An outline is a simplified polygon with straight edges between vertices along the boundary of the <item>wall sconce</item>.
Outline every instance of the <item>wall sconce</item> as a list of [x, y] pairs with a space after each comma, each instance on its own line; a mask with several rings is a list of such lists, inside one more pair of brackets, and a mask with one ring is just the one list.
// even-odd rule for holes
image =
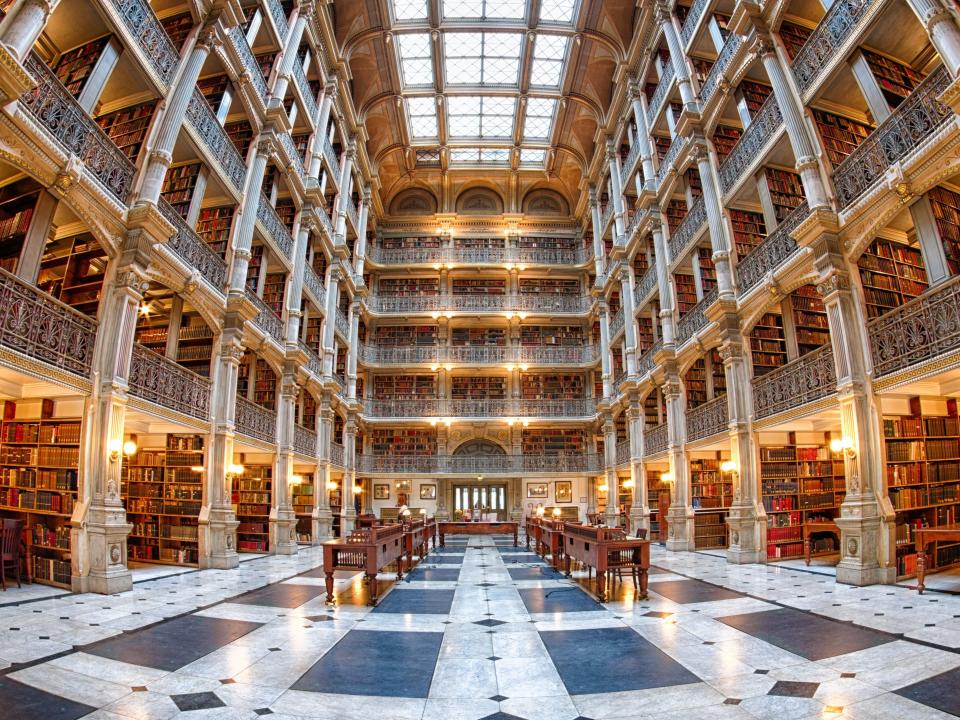
[[521, 320], [525, 320], [529, 313], [525, 312], [520, 312], [515, 315]]
[[542, 504], [538, 504], [535, 512], [538, 517], [541, 518], [544, 516], [545, 509]]
[[552, 514], [554, 519], [559, 519], [560, 515], [561, 515], [561, 511], [559, 507], [554, 507]]
[[660, 481], [667, 483], [674, 483], [674, 477], [671, 472], [665, 472], [660, 475]]
[[191, 466], [190, 470], [195, 473], [201, 473], [205, 471], [205, 467], [201, 465], [197, 465], [199, 466]]
[[353, 485], [352, 490], [353, 494], [355, 495], [359, 495], [363, 493], [363, 489], [362, 486], [358, 485]]
[[514, 365], [510, 364], [505, 365], [506, 372], [512, 372], [514, 369]]
[[840, 438], [831, 439], [830, 446], [831, 453], [838, 454], [843, 453], [847, 458], [852, 459], [857, 457], [856, 449], [852, 437], [844, 436]]
[[437, 311], [433, 311], [430, 313], [431, 317], [431, 318], [435, 320], [439, 318], [441, 312]]
[[133, 455], [137, 452], [137, 444], [132, 440], [128, 440], [124, 443], [119, 439], [115, 438], [110, 440], [108, 444], [109, 458], [111, 462], [118, 462], [122, 453], [124, 456], [129, 457]]
[[326, 483], [326, 489], [329, 491], [334, 491], [338, 489], [338, 483], [335, 481], [331, 480]]
[[298, 474], [290, 475], [289, 484], [292, 485], [301, 485], [304, 481], [304, 477]]
[[598, 491], [606, 493], [609, 489], [609, 485], [605, 482], [598, 485]]
[[434, 263], [433, 266], [432, 266], [435, 271], [439, 271], [441, 269], [442, 265], [439, 263]]
[[632, 479], [628, 479], [623, 482], [623, 487], [626, 489], [633, 489], [636, 485], [635, 481], [631, 478]]
[[448, 428], [452, 426], [452, 420], [450, 419], [445, 419], [444, 421], [444, 425]]
[[226, 474], [229, 477], [233, 477], [242, 475], [245, 471], [245, 467], [241, 464], [231, 463], [227, 465]]
[[429, 424], [434, 427], [438, 424], [438, 420], [436, 418], [432, 418], [429, 420]]
[[516, 266], [518, 270], [522, 272], [523, 271], [526, 269], [526, 265], [522, 264], [519, 264]]
[[529, 426], [529, 420], [525, 419], [522, 422], [523, 427], [525, 427], [525, 428]]

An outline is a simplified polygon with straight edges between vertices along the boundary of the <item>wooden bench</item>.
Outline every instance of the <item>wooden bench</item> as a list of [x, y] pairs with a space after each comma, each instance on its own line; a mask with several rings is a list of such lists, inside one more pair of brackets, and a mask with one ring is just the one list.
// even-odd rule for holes
[[377, 577], [380, 570], [394, 563], [397, 565], [397, 581], [403, 580], [404, 529], [401, 524], [359, 529], [353, 532], [348, 538], [329, 540], [323, 543], [326, 596], [326, 603], [334, 604], [334, 571], [339, 570], [359, 570], [363, 572], [370, 591], [369, 605], [375, 606], [378, 598]]
[[566, 522], [563, 531], [563, 552], [565, 556], [565, 570], [568, 578], [571, 574], [571, 562], [576, 560], [591, 568], [595, 569], [597, 574], [598, 597], [601, 603], [606, 601], [606, 585], [610, 571], [630, 570], [641, 599], [647, 599], [648, 572], [650, 565], [650, 544], [649, 540], [627, 538], [623, 531], [617, 528], [604, 528]]
[[515, 521], [473, 522], [438, 521], [438, 528], [441, 547], [445, 547], [445, 536], [458, 534], [473, 535], [512, 534], [514, 547], [518, 547], [518, 535], [519, 523]]

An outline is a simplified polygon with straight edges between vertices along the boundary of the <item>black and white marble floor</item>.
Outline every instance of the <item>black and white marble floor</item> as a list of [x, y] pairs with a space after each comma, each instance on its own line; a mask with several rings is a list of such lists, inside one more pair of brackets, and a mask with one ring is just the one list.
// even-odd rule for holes
[[390, 573], [382, 576], [382, 600], [375, 610], [366, 606], [366, 591], [357, 575], [337, 573], [337, 605], [325, 605], [319, 550], [310, 548], [291, 558], [262, 558], [229, 572], [206, 571], [147, 580], [121, 596], [65, 596], [0, 607], [0, 718], [62, 720], [85, 717], [107, 720], [186, 718], [299, 718], [401, 720], [741, 719], [920, 720], [960, 716], [960, 654], [955, 649], [960, 597], [896, 587], [850, 588], [820, 574], [772, 566], [728, 566], [720, 557], [655, 550], [649, 600], [637, 600], [629, 580], [619, 585], [613, 601], [600, 606], [586, 590], [582, 574], [569, 580], [503, 538], [449, 539], [446, 550], [433, 552], [399, 584]]

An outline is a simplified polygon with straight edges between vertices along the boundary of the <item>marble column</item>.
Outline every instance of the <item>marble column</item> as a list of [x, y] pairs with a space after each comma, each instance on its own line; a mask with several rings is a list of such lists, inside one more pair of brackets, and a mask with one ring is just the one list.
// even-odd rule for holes
[[620, 262], [619, 277], [621, 285], [621, 303], [624, 315], [625, 346], [624, 351], [625, 365], [628, 376], [634, 377], [637, 372], [637, 336], [635, 328], [636, 324], [634, 302], [632, 277], [630, 267], [624, 262]]
[[332, 407], [333, 394], [326, 389], [322, 395], [318, 415], [318, 428], [319, 459], [314, 481], [314, 506], [312, 512], [312, 537], [315, 545], [333, 537], [333, 517], [329, 500], [330, 492], [328, 485], [332, 481], [331, 464], [331, 445], [333, 440], [334, 414]]
[[635, 390], [631, 390], [627, 412], [627, 426], [630, 445], [630, 479], [633, 484], [632, 501], [629, 516], [629, 531], [635, 535], [638, 529], [645, 529], [649, 534], [650, 524], [650, 511], [645, 469], [642, 460], [644, 449], [643, 432], [645, 420], [643, 405], [640, 400], [639, 393]]
[[908, 0], [908, 4], [924, 27], [932, 43], [944, 64], [955, 79], [960, 73], [960, 30], [954, 17], [943, 3], [938, 0]]
[[654, 207], [651, 211], [651, 232], [653, 237], [655, 250], [655, 264], [659, 294], [661, 327], [661, 338], [664, 346], [674, 344], [674, 315], [673, 280], [669, 268], [667, 243], [663, 230], [662, 219], [658, 209]]
[[654, 192], [653, 184], [656, 173], [653, 162], [653, 156], [646, 118], [646, 112], [643, 106], [641, 85], [636, 78], [631, 78], [628, 88], [631, 104], [638, 132], [636, 142], [640, 143], [640, 152], [642, 175], [643, 181], [637, 183], [637, 191], [639, 195], [647, 186]]
[[[7, 15], [0, 30], [0, 48], [7, 51], [18, 63], [24, 61], [42, 32], [50, 15], [60, 2], [56, 0], [21, 0], [7, 10]], [[5, 72], [8, 67], [4, 64]]]
[[600, 349], [601, 361], [602, 378], [604, 398], [609, 398], [613, 396], [612, 379], [612, 362], [610, 342], [609, 319], [609, 309], [606, 301], [602, 299], [598, 302], [599, 310], [600, 337], [601, 343]]
[[369, 186], [364, 186], [362, 194], [361, 204], [359, 209], [358, 230], [358, 236], [354, 254], [354, 270], [358, 280], [358, 284], [363, 284], [363, 279], [367, 240], [367, 229], [369, 218], [369, 212], [372, 199], [372, 192]]
[[703, 200], [707, 217], [713, 259], [716, 271], [719, 298], [733, 301], [735, 292], [730, 261], [730, 251], [731, 245], [723, 219], [721, 207], [721, 199], [717, 191], [719, 181], [716, 175], [705, 143], [697, 143], [693, 149], [703, 189]]
[[591, 223], [593, 243], [595, 274], [598, 279], [602, 277], [605, 265], [604, 246], [600, 225], [600, 215], [596, 187], [592, 185], [589, 189], [589, 205], [591, 213]]
[[298, 51], [306, 25], [312, 14], [314, 7], [312, 3], [302, 3], [297, 11], [297, 16], [289, 32], [284, 45], [277, 75], [268, 104], [268, 112], [279, 112], [286, 114], [283, 101], [290, 83], [294, 62], [298, 61]]
[[251, 253], [252, 242], [258, 207], [261, 197], [260, 189], [262, 185], [268, 159], [272, 152], [272, 139], [266, 138], [258, 141], [254, 159], [248, 170], [244, 185], [244, 198], [241, 205], [239, 221], [235, 223], [236, 227], [232, 243], [233, 251], [233, 264], [230, 285], [230, 295], [241, 295], [245, 293], [247, 270]]
[[682, 102], [686, 109], [696, 112], [698, 107], [696, 94], [694, 93], [689, 71], [679, 37], [673, 22], [673, 18], [670, 3], [658, 2], [655, 9], [656, 17], [662, 28], [668, 47], [671, 60], [677, 80]]
[[344, 452], [345, 470], [342, 485], [341, 537], [348, 537], [355, 527], [357, 514], [354, 506], [355, 498], [353, 491], [356, 480], [356, 449], [357, 421], [355, 413], [351, 412], [345, 425], [344, 438]]
[[293, 507], [291, 483], [293, 475], [295, 418], [296, 401], [299, 394], [300, 388], [296, 381], [296, 364], [292, 361], [286, 361], [281, 378], [277, 418], [277, 450], [274, 464], [272, 501], [269, 518], [269, 540], [272, 553], [280, 555], [296, 554], [298, 550], [296, 535], [297, 521]]
[[691, 491], [689, 467], [686, 451], [685, 394], [675, 366], [675, 361], [671, 360], [666, 371], [667, 377], [663, 387], [666, 402], [668, 431], [668, 450], [669, 470], [673, 478], [671, 502], [667, 515], [668, 521], [668, 536], [665, 549], [673, 551], [686, 551], [695, 549], [694, 532], [694, 511], [691, 504]]
[[323, 371], [325, 377], [332, 376], [335, 368], [335, 319], [338, 308], [339, 287], [342, 271], [338, 266], [331, 266], [329, 270], [329, 277], [326, 285], [327, 293], [324, 311], [323, 332], [321, 349], [322, 351]]

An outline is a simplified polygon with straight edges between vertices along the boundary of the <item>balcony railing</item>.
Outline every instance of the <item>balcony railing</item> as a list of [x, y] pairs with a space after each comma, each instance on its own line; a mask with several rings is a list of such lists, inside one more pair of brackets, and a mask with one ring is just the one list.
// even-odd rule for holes
[[8, 272], [0, 270], [0, 346], [74, 374], [86, 377], [90, 375], [97, 330], [97, 322], [34, 287], [23, 282]]
[[732, 32], [727, 38], [716, 60], [701, 85], [699, 98], [702, 107], [706, 105], [720, 86], [725, 72], [729, 66], [737, 52], [743, 42], [743, 37]]
[[293, 241], [289, 230], [284, 224], [265, 195], [261, 193], [257, 209], [257, 219], [261, 221], [271, 239], [280, 251], [288, 260], [292, 260]]
[[605, 231], [614, 213], [614, 204], [612, 200], [609, 200], [603, 210], [601, 215], [600, 226], [602, 231]]
[[615, 451], [615, 457], [616, 465], [622, 465], [628, 463], [631, 458], [631, 447], [629, 441], [617, 443]]
[[302, 156], [295, 146], [291, 137], [288, 133], [281, 133], [280, 138], [284, 151], [292, 165], [294, 170], [301, 181], [305, 178], [306, 173], [303, 162]]
[[689, 9], [680, 33], [681, 42], [683, 47], [686, 47], [694, 34], [696, 29], [700, 23], [701, 18], [707, 5], [709, 4], [709, 0], [694, 0]]
[[655, 354], [661, 350], [663, 346], [662, 341], [657, 341], [653, 346], [639, 357], [637, 363], [637, 369], [638, 377], [643, 377], [655, 369], [654, 358]]
[[634, 234], [641, 221], [648, 215], [647, 211], [634, 210], [630, 217], [625, 230], [624, 239], [624, 243], [628, 243]]
[[549, 365], [585, 364], [595, 362], [598, 354], [594, 345], [570, 346], [468, 346], [412, 345], [403, 347], [381, 346], [365, 343], [359, 347], [359, 359], [366, 364], [379, 365], [409, 366], [429, 363], [485, 364], [523, 363]]
[[599, 356], [597, 347], [591, 344], [577, 346], [538, 346], [532, 345], [519, 347], [519, 356], [517, 360], [522, 363], [541, 364], [581, 364], [595, 362]]
[[359, 230], [359, 223], [358, 210], [356, 205], [351, 198], [347, 198], [345, 202], [346, 208], [346, 212], [350, 220], [352, 225], [355, 230]]
[[332, 170], [334, 177], [334, 182], [339, 184], [341, 170], [339, 161], [337, 155], [329, 137], [324, 139], [323, 146], [323, 152]]
[[790, 234], [810, 213], [805, 201], [787, 216], [764, 241], [738, 262], [736, 269], [738, 286], [741, 293], [745, 293], [759, 284], [767, 273], [774, 271], [797, 251], [797, 244]]
[[261, 68], [255, 58], [242, 29], [238, 26], [230, 29], [228, 33], [232, 44], [244, 68], [264, 105], [268, 95], [268, 91]]
[[798, 52], [791, 65], [799, 92], [804, 95], [837, 55], [845, 41], [858, 29], [858, 24], [877, 0], [838, 0], [834, 2]]
[[149, 4], [146, 0], [112, 0], [112, 4], [121, 17], [129, 32], [134, 36], [158, 76], [166, 83], [170, 84], [180, 58], [177, 50], [173, 45]]
[[841, 208], [848, 207], [882, 179], [889, 168], [904, 159], [939, 128], [947, 124], [954, 116], [952, 109], [942, 104], [937, 98], [950, 84], [951, 78], [945, 67], [940, 66], [929, 75], [883, 123], [879, 126], [834, 170], [833, 177]]
[[285, 11], [278, 0], [267, 0], [267, 6], [274, 23], [278, 31], [280, 40], [282, 45], [288, 30], [288, 25]]
[[714, 287], [695, 305], [685, 314], [681, 317], [677, 324], [676, 338], [675, 343], [679, 347], [692, 338], [709, 324], [705, 312], [706, 308], [715, 303], [718, 297], [718, 288]]
[[308, 370], [318, 378], [323, 376], [323, 369], [322, 362], [317, 352], [310, 347], [305, 343], [301, 341], [298, 344], [301, 350], [307, 354], [308, 358]]
[[125, 204], [136, 171], [134, 165], [78, 103], [39, 57], [31, 53], [26, 60], [26, 68], [39, 84], [20, 98], [20, 103], [66, 152], [76, 155], [87, 169], [121, 204]]
[[928, 361], [946, 353], [960, 350], [960, 276], [955, 276], [946, 283], [927, 292], [882, 316], [871, 321], [868, 328], [875, 374], [879, 377]]
[[358, 471], [366, 473], [410, 473], [465, 474], [474, 476], [480, 473], [488, 474], [534, 472], [595, 472], [602, 469], [597, 455], [564, 455], [438, 455], [406, 456], [365, 454], [358, 457]]
[[673, 166], [680, 153], [684, 148], [687, 142], [685, 138], [679, 136], [674, 139], [659, 166], [657, 170], [656, 179], [656, 185], [658, 190], [663, 183], [668, 173]]
[[635, 307], [641, 307], [645, 298], [650, 294], [657, 285], [657, 276], [655, 267], [650, 267], [635, 286], [634, 293], [634, 301]]
[[237, 193], [243, 192], [246, 169], [245, 164], [233, 143], [228, 137], [200, 91], [195, 89], [187, 108], [187, 116], [206, 147], [216, 161], [222, 171]]
[[373, 399], [364, 401], [364, 413], [367, 417], [382, 418], [433, 417], [591, 417], [596, 413], [594, 399], [556, 400], [537, 400], [515, 399], [493, 400], [468, 400], [441, 398], [413, 398], [411, 399]]
[[335, 442], [331, 442], [330, 447], [330, 462], [337, 467], [345, 467], [344, 457], [345, 459], [345, 449], [343, 445]]
[[619, 391], [619, 387], [627, 378], [628, 374], [626, 368], [618, 368], [614, 374], [611, 383], [615, 396]]
[[724, 194], [732, 189], [749, 166], [762, 158], [762, 151], [771, 138], [784, 128], [781, 112], [774, 95], [770, 94], [719, 169], [718, 174], [721, 188]]
[[305, 266], [304, 271], [304, 285], [314, 296], [319, 303], [324, 304], [326, 297], [326, 291], [322, 281], [310, 266]]
[[210, 380], [194, 373], [171, 360], [139, 344], [134, 344], [130, 365], [129, 384], [131, 394], [135, 396], [172, 410], [203, 420], [209, 419], [211, 387]]
[[652, 128], [659, 111], [667, 96], [674, 77], [675, 71], [672, 60], [672, 58], [665, 63], [664, 70], [657, 87], [650, 101], [647, 112], [647, 119], [648, 127]]
[[832, 347], [828, 345], [819, 349], [755, 379], [753, 383], [755, 411], [756, 418], [760, 419], [772, 416], [829, 396], [835, 393], [837, 382]]
[[159, 202], [159, 208], [163, 216], [175, 227], [176, 231], [167, 244], [188, 266], [197, 270], [218, 292], [223, 290], [226, 277], [226, 265], [222, 257], [213, 251], [206, 242], [202, 240], [183, 218], [165, 199], [161, 198]]
[[624, 328], [624, 311], [621, 307], [613, 316], [610, 321], [609, 330], [611, 339], [615, 338], [618, 333]]
[[729, 421], [728, 397], [724, 394], [709, 401], [691, 410], [686, 413], [686, 440], [690, 442], [727, 432]]
[[325, 228], [332, 243], [334, 237], [335, 231], [328, 213], [324, 208], [316, 208], [316, 213], [320, 220], [321, 225]]
[[270, 443], [276, 442], [276, 413], [237, 395], [235, 409], [235, 424], [237, 432], [262, 441]]
[[705, 205], [702, 196], [697, 199], [670, 238], [670, 248], [672, 261], [677, 261], [682, 258], [688, 246], [699, 233], [707, 221]]
[[640, 155], [640, 143], [635, 140], [627, 156], [621, 169], [621, 184], [625, 188]]
[[510, 262], [514, 263], [556, 265], [578, 265], [592, 259], [592, 252], [589, 256], [585, 248], [475, 248], [462, 247], [442, 248], [393, 248], [385, 249], [374, 246], [368, 250], [368, 258], [379, 265], [399, 265], [445, 263], [470, 264], [500, 264]]
[[540, 294], [500, 295], [465, 295], [384, 296], [375, 295], [367, 299], [368, 306], [372, 311], [382, 313], [417, 313], [437, 311], [490, 312], [517, 311], [563, 313], [583, 313], [588, 312], [593, 300], [579, 295], [558, 295], [542, 293]]
[[281, 319], [250, 287], [245, 288], [246, 296], [257, 308], [258, 314], [254, 321], [257, 326], [268, 335], [272, 337], [282, 346], [285, 342], [283, 323]]
[[578, 295], [561, 295], [545, 293], [539, 294], [523, 294], [513, 297], [514, 307], [509, 309], [515, 309], [521, 311], [554, 312], [567, 313], [581, 313], [588, 312], [592, 305], [592, 299]]
[[316, 457], [317, 453], [317, 433], [309, 429], [295, 424], [294, 431], [294, 446], [295, 452], [308, 457]]
[[305, 104], [307, 112], [313, 123], [317, 122], [318, 116], [318, 106], [317, 106], [314, 92], [310, 86], [301, 63], [298, 58], [293, 64], [293, 75]]
[[350, 339], [350, 324], [347, 318], [338, 307], [335, 312], [335, 329], [346, 339]]
[[645, 430], [644, 435], [644, 456], [651, 456], [666, 452], [668, 447], [669, 435], [668, 424], [665, 422], [652, 428]]

